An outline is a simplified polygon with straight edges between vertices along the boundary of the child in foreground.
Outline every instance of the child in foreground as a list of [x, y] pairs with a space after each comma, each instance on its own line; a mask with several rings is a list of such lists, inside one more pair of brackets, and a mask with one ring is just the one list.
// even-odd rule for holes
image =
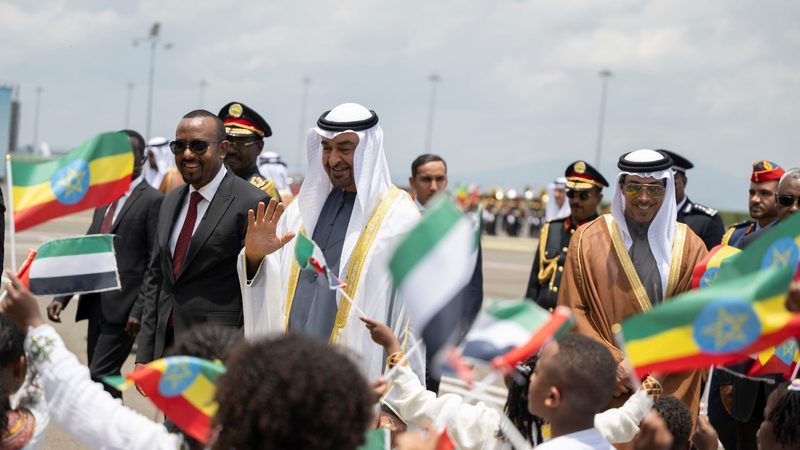
[[[447, 417], [446, 423], [449, 434], [459, 449], [507, 449], [511, 447], [501, 431], [502, 413], [480, 402], [475, 405], [465, 404], [459, 395], [447, 394], [437, 397], [435, 393], [426, 390], [419, 380], [409, 368], [400, 365], [388, 382], [393, 385], [392, 404], [404, 420], [418, 424], [435, 420], [443, 415]], [[607, 442], [630, 442], [639, 431], [639, 424], [651, 409], [655, 397], [660, 396], [660, 386], [656, 378], [649, 378], [647, 383], [621, 407], [596, 414], [592, 411], [593, 425]], [[513, 376], [504, 412], [521, 434], [533, 445], [541, 441], [541, 437], [537, 438], [536, 418], [529, 409], [529, 390], [534, 377], [532, 373], [537, 366], [536, 356], [517, 367], [517, 372], [525, 377]], [[389, 328], [382, 323], [362, 318], [375, 342], [382, 346], [389, 357], [389, 364], [393, 365], [402, 357], [400, 343]], [[576, 363], [584, 371], [580, 379], [598, 379], [580, 358]], [[589, 337], [568, 338], [584, 342]], [[613, 390], [613, 377], [610, 385]]]

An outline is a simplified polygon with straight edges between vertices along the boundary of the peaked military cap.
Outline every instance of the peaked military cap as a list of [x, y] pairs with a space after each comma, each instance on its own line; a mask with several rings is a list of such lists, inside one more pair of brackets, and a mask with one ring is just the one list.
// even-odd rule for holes
[[565, 172], [566, 182], [566, 188], [573, 190], [586, 190], [594, 188], [602, 189], [604, 187], [608, 187], [609, 184], [599, 171], [585, 161], [580, 160], [574, 162], [568, 166]]
[[229, 102], [219, 111], [218, 115], [223, 121], [227, 134], [232, 137], [241, 137], [258, 136], [262, 138], [269, 137], [273, 134], [267, 122], [254, 110], [241, 102]]
[[664, 149], [657, 150], [669, 156], [673, 163], [672, 169], [676, 171], [685, 172], [690, 169], [694, 167], [693, 163], [684, 157], [672, 151]]

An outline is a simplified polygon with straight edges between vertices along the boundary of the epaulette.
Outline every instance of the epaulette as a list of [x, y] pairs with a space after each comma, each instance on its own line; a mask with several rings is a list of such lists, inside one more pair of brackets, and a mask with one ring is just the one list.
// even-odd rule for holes
[[701, 204], [693, 203], [693, 208], [707, 215], [712, 217], [718, 214], [718, 210], [711, 208]]
[[281, 201], [281, 198], [276, 188], [274, 181], [270, 179], [266, 179], [258, 175], [254, 175], [248, 179], [248, 182], [278, 201]]
[[565, 217], [561, 218], [555, 218], [546, 220], [546, 223], [564, 222], [568, 217]]
[[750, 225], [755, 222], [751, 219], [748, 219], [735, 223], [728, 228], [741, 228], [746, 227]]

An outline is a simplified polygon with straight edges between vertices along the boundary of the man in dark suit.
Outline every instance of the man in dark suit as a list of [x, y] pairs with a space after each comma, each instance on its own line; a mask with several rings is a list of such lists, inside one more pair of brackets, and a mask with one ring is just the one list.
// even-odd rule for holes
[[143, 292], [144, 311], [136, 361], [138, 365], [160, 358], [174, 337], [187, 330], [193, 325], [205, 322], [240, 328], [243, 324], [241, 295], [236, 268], [236, 258], [243, 245], [246, 230], [248, 209], [256, 210], [259, 201], [268, 202], [270, 198], [257, 188], [225, 168], [223, 162], [229, 146], [223, 122], [214, 114], [204, 110], [196, 110], [185, 115], [178, 125], [175, 140], [169, 144], [175, 156], [177, 167], [187, 185], [172, 191], [165, 198], [160, 210], [155, 245]]
[[[431, 322], [437, 321], [442, 326], [454, 326], [447, 316], [456, 315], [460, 318], [453, 333], [458, 333], [457, 340], [462, 339], [477, 317], [482, 307], [483, 297], [482, 249], [479, 242], [475, 268], [468, 284], [458, 293], [459, 301], [451, 302], [449, 308], [439, 313], [442, 317], [434, 317]], [[439, 155], [431, 154], [421, 154], [412, 163], [409, 184], [413, 191], [415, 203], [420, 211], [425, 212], [427, 202], [439, 192], [446, 190], [448, 184], [447, 167], [446, 163]], [[437, 355], [426, 353], [426, 386], [429, 391], [438, 392], [441, 375], [433, 360]]]
[[[142, 305], [139, 294], [155, 240], [155, 232], [159, 209], [163, 198], [162, 194], [150, 186], [140, 175], [142, 171], [144, 140], [139, 133], [129, 130], [123, 130], [130, 138], [134, 156], [134, 163], [131, 186], [127, 192], [109, 205], [95, 209], [92, 222], [86, 234], [115, 234], [114, 244], [121, 285], [121, 290], [80, 295], [75, 321], [88, 320], [87, 346], [88, 362], [92, 379], [99, 381], [103, 376], [120, 375], [120, 370], [130, 351], [140, 327]], [[48, 317], [55, 322], [60, 322], [61, 313], [68, 304], [72, 296], [55, 297], [47, 307]], [[104, 384], [107, 391], [116, 397], [121, 397], [121, 392]]]
[[673, 162], [673, 171], [675, 183], [675, 196], [678, 207], [677, 214], [677, 221], [684, 223], [702, 239], [709, 250], [720, 243], [725, 232], [724, 224], [717, 210], [691, 201], [685, 194], [685, 189], [688, 182], [686, 171], [694, 167], [693, 163], [684, 157], [674, 152], [662, 149], [661, 151], [669, 155]]

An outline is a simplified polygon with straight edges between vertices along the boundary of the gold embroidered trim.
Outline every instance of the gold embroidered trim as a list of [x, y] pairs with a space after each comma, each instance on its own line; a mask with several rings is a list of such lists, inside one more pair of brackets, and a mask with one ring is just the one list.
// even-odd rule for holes
[[642, 311], [646, 311], [652, 308], [652, 304], [642, 283], [636, 271], [629, 254], [626, 249], [618, 226], [614, 220], [612, 214], [603, 214], [604, 218], [610, 234], [613, 248], [633, 290], [635, 296]]
[[729, 227], [725, 233], [724, 234], [721, 241], [721, 245], [725, 246], [729, 245], [728, 243], [733, 234], [735, 230], [735, 227]]
[[[584, 290], [582, 285], [585, 281], [586, 277], [583, 271], [583, 266], [581, 265], [582, 257], [582, 241], [584, 233], [589, 229], [591, 225], [587, 225], [578, 229], [579, 233], [577, 239], [577, 247], [572, 256], [577, 263], [576, 273], [581, 277], [582, 282], [579, 286], [581, 289], [581, 294], [585, 295]], [[597, 332], [597, 336], [601, 338], [607, 346], [615, 350], [621, 354], [625, 354], [622, 350], [616, 347], [616, 343], [608, 340], [601, 333]], [[594, 314], [593, 316], [590, 311], [587, 318], [592, 324], [592, 327], [596, 330], [600, 330], [603, 328], [598, 324]], [[599, 217], [590, 222], [590, 224], [600, 219]]]
[[[284, 316], [285, 314], [284, 327], [285, 331], [288, 332], [289, 319], [294, 296], [301, 268], [293, 256], [290, 270], [286, 301], [285, 302], [285, 307]], [[302, 224], [298, 232], [300, 234], [306, 234], [305, 228]]]
[[537, 278], [540, 284], [543, 284], [549, 280], [549, 287], [552, 289], [557, 271], [560, 254], [558, 252], [553, 258], [546, 258], [546, 251], [547, 241], [551, 224], [549, 221], [541, 230], [539, 240], [539, 249], [540, 266]]
[[[369, 250], [376, 237], [385, 216], [398, 196], [406, 192], [392, 185], [391, 190], [385, 195], [372, 215], [360, 235], [350, 259], [347, 275], [345, 279], [346, 286], [345, 291], [355, 302], [355, 295], [361, 272]], [[345, 299], [340, 302], [331, 334], [329, 340], [329, 344], [335, 344], [338, 339], [340, 330], [346, 325], [350, 310], [350, 302]]]
[[686, 224], [682, 223], [677, 223], [670, 260], [670, 267], [666, 292], [665, 295], [665, 299], [673, 296], [679, 280], [680, 276], [683, 253], [687, 230]]

